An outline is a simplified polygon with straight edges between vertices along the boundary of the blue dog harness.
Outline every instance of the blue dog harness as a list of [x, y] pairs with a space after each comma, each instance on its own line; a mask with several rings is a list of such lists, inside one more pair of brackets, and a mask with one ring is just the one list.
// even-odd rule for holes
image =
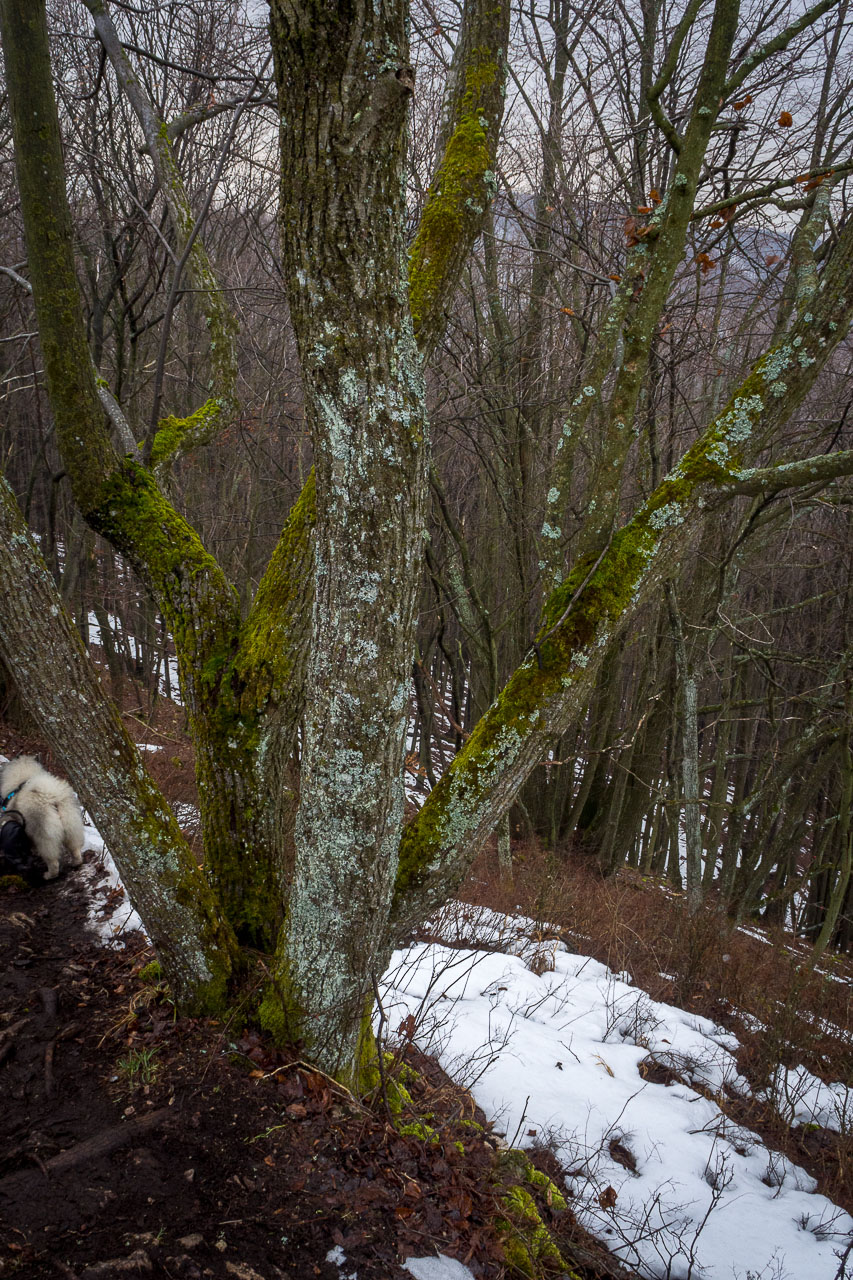
[[23, 784], [13, 790], [5, 797], [0, 805], [0, 812], [5, 811], [9, 805], [9, 803], [20, 790], [23, 785]]

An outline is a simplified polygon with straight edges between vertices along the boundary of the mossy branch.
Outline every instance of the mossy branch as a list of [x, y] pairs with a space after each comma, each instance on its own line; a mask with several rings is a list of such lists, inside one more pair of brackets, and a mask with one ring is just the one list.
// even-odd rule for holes
[[430, 357], [445, 327], [445, 312], [459, 281], [462, 266], [484, 223], [486, 212], [498, 190], [494, 167], [503, 110], [509, 15], [507, 0], [466, 0], [461, 34], [451, 70], [440, 149], [441, 158], [431, 183], [410, 256], [409, 275], [411, 308], [418, 344], [426, 360]]

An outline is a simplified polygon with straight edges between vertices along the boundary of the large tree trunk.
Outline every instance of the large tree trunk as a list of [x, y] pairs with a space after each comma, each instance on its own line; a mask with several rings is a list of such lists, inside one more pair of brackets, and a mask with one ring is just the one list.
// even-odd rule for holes
[[402, 771], [420, 560], [426, 469], [424, 385], [408, 304], [404, 225], [404, 166], [407, 101], [412, 89], [403, 6], [364, 3], [346, 9], [273, 3], [273, 30], [282, 130], [282, 237], [291, 312], [299, 343], [316, 469], [315, 591], [293, 890], [288, 917], [284, 964], [295, 1014], [288, 1032], [303, 1037], [326, 1070], [338, 1073], [355, 1059], [361, 1009], [382, 939], [394, 882], [403, 810]]

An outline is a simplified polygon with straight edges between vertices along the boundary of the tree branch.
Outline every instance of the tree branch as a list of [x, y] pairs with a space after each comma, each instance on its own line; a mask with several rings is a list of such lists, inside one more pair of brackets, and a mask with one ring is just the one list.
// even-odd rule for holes
[[508, 0], [466, 0], [461, 34], [451, 69], [440, 146], [441, 160], [435, 172], [410, 255], [409, 277], [410, 301], [419, 349], [427, 362], [445, 327], [445, 312], [460, 277], [462, 266], [477, 236], [481, 233], [486, 212], [497, 191], [494, 165], [503, 111], [503, 95], [509, 22]]
[[[121, 43], [104, 0], [83, 0], [92, 15], [96, 32], [106, 52], [119, 83], [141, 127], [159, 187], [167, 206], [178, 259], [184, 258], [194, 295], [194, 303], [201, 311], [205, 327], [210, 336], [209, 353], [215, 394], [194, 414], [186, 418], [171, 416], [164, 420], [145, 454], [161, 467], [192, 447], [210, 440], [232, 420], [238, 408], [237, 396], [236, 320], [227, 303], [198, 232], [202, 219], [195, 219], [184, 183], [177, 166], [167, 126], [157, 114]], [[258, 82], [257, 76], [243, 102], [252, 94]]]
[[765, 45], [747, 57], [735, 73], [729, 78], [724, 87], [723, 96], [727, 97], [734, 93], [757, 67], [773, 54], [784, 51], [795, 37], [817, 21], [821, 16], [837, 6], [841, 0], [822, 0], [808, 10]]
[[787, 488], [829, 484], [832, 480], [853, 475], [853, 449], [811, 457], [783, 464], [741, 471], [737, 473], [727, 485], [719, 487], [720, 497], [743, 495], [758, 496], [769, 496]]
[[26, 581], [26, 592], [9, 591], [0, 614], [0, 649], [24, 704], [36, 718], [68, 772], [115, 859], [122, 880], [161, 959], [178, 1002], [196, 1013], [215, 1005], [222, 996], [236, 950], [233, 937], [219, 915], [210, 887], [198, 867], [171, 809], [145, 771], [114, 704], [106, 696], [97, 673], [65, 608], [5, 479], [0, 476], [0, 572], [6, 582]]

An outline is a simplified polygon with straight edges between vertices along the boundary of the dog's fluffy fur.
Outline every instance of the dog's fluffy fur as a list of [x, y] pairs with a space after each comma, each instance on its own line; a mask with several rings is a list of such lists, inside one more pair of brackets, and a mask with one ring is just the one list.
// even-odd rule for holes
[[[24, 819], [26, 834], [46, 867], [44, 879], [49, 881], [58, 875], [64, 851], [68, 853], [73, 866], [81, 865], [84, 840], [84, 831], [80, 807], [70, 785], [49, 773], [33, 757], [21, 756], [0, 767], [0, 802], [7, 802], [10, 809], [17, 810]], [[10, 792], [14, 792], [12, 799], [5, 801]]]

